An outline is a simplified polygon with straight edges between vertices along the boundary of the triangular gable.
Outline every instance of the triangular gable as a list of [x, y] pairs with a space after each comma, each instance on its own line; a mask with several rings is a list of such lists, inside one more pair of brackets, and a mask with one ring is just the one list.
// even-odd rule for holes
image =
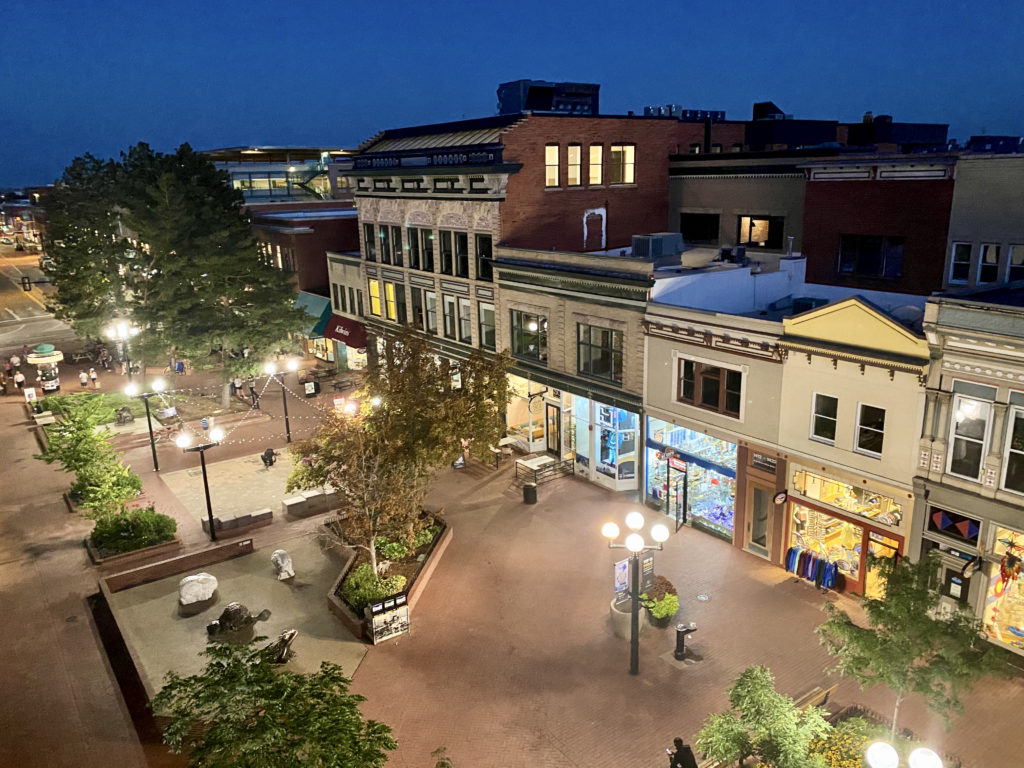
[[783, 320], [784, 340], [802, 340], [827, 345], [839, 345], [884, 353], [891, 355], [927, 360], [929, 356], [928, 342], [858, 297], [851, 297]]

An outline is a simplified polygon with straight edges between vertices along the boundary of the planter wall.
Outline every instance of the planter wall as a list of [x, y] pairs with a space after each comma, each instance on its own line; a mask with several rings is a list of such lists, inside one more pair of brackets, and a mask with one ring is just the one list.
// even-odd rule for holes
[[[617, 604], [613, 598], [609, 610], [614, 636], [627, 640], [631, 638], [631, 601]], [[648, 623], [641, 614], [639, 618], [639, 625], [638, 634], [642, 636]], [[641, 605], [640, 610], [646, 612]]]
[[131, 567], [158, 557], [170, 556], [180, 550], [182, 546], [182, 540], [176, 536], [173, 540], [132, 551], [104, 557], [92, 544], [90, 538], [84, 539], [84, 544], [93, 563], [98, 566], [125, 567]]
[[115, 593], [135, 586], [160, 580], [166, 577], [195, 570], [240, 556], [250, 554], [255, 550], [251, 538], [240, 541], [211, 547], [198, 552], [160, 561], [128, 570], [109, 575], [100, 580], [102, 590], [109, 593]]

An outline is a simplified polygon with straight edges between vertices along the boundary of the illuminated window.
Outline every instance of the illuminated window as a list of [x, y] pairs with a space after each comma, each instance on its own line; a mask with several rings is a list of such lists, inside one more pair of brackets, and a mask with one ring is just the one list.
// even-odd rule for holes
[[582, 147], [577, 144], [570, 144], [567, 149], [567, 182], [568, 186], [578, 186], [582, 184], [581, 169], [581, 163]]
[[609, 184], [631, 184], [635, 182], [634, 165], [635, 145], [623, 144], [621, 145], [611, 145], [610, 149], [609, 172]]
[[447, 295], [443, 295], [443, 316], [444, 324], [443, 333], [445, 337], [454, 340], [456, 337], [456, 302], [454, 297]]
[[370, 308], [370, 314], [377, 316], [382, 316], [381, 307], [380, 285], [378, 281], [372, 279], [368, 281], [369, 286]]
[[546, 363], [547, 359], [547, 322], [546, 317], [511, 309], [511, 331], [512, 351], [514, 355]]
[[603, 145], [591, 145], [589, 149], [589, 162], [588, 177], [590, 185], [598, 185], [602, 184], [603, 172]]
[[545, 148], [545, 185], [548, 187], [555, 187], [559, 186], [559, 149], [558, 145], [547, 145]]
[[397, 320], [397, 312], [395, 290], [395, 285], [392, 283], [385, 283], [385, 305], [386, 317], [388, 320], [395, 321]]
[[739, 216], [737, 244], [752, 247], [758, 247], [772, 249], [781, 249], [783, 244], [784, 222], [784, 217], [766, 216]]

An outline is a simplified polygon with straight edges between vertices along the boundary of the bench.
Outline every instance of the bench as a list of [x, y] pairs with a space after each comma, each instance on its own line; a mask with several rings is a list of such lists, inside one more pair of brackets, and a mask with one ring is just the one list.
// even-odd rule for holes
[[335, 391], [343, 391], [352, 387], [355, 386], [355, 382], [351, 379], [345, 378], [334, 380], [331, 384]]
[[[221, 533], [234, 530], [236, 535], [246, 529], [270, 525], [272, 521], [272, 510], [268, 508], [257, 509], [251, 514], [240, 515], [232, 518], [223, 519], [214, 516], [214, 528], [216, 532]], [[200, 522], [205, 533], [209, 534], [209, 520], [204, 516]]]

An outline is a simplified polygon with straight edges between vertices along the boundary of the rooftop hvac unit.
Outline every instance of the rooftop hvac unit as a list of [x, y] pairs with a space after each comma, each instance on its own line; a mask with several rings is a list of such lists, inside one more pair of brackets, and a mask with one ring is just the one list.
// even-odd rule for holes
[[652, 260], [680, 255], [683, 251], [683, 241], [681, 233], [656, 233], [648, 235], [637, 235], [632, 237], [632, 255], [637, 258]]
[[794, 298], [792, 304], [793, 314], [799, 314], [829, 303], [828, 299], [822, 298], [803, 297], [799, 298]]

